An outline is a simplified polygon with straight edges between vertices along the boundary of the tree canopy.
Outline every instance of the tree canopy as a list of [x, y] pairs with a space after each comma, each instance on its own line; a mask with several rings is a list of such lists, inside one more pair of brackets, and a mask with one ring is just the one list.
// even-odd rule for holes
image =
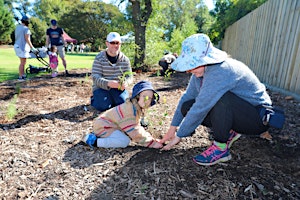
[[15, 27], [13, 20], [13, 17], [9, 11], [7, 4], [5, 7], [3, 0], [0, 0], [0, 44], [6, 44], [11, 42], [11, 37], [10, 37]]
[[212, 25], [209, 32], [210, 37], [214, 43], [221, 41], [224, 36], [225, 31], [227, 27], [228, 27], [241, 18], [267, 1], [268, 0], [215, 0], [215, 9], [210, 12], [211, 16], [213, 16], [215, 20], [215, 21]]
[[[165, 50], [180, 53], [181, 49], [181, 42], [187, 37], [192, 34], [201, 32], [209, 35], [213, 43], [217, 44], [224, 36], [225, 29], [239, 19], [268, 0], [214, 0], [215, 6], [213, 10], [209, 11], [203, 0], [167, 0], [163, 1], [153, 0], [115, 0], [113, 4], [107, 4], [101, 1], [83, 0], [37, 0], [33, 2], [26, 0], [0, 0], [0, 43], [9, 43], [11, 34], [14, 28], [14, 17], [16, 22], [25, 14], [31, 17], [31, 21], [30, 28], [32, 32], [32, 41], [35, 46], [41, 46], [45, 44], [45, 34], [46, 30], [49, 26], [51, 19], [56, 19], [59, 26], [63, 28], [71, 37], [75, 38], [80, 42], [89, 43], [95, 51], [105, 48], [104, 40], [108, 32], [113, 31], [118, 31], [122, 36], [132, 31], [135, 38], [134, 46], [123, 45], [123, 48], [131, 48], [131, 50], [123, 49], [127, 52], [134, 50], [134, 65], [139, 66], [145, 63], [156, 63]], [[121, 12], [117, 6], [122, 4], [124, 6]]]

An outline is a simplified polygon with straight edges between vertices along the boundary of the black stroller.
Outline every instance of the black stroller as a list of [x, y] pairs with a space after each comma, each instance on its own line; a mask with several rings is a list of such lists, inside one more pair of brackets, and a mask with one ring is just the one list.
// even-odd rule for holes
[[45, 60], [43, 59], [48, 56], [48, 52], [47, 48], [43, 47], [44, 48], [39, 48], [37, 53], [30, 52], [30, 58], [35, 58], [41, 63], [45, 66], [41, 67], [37, 67], [29, 64], [29, 68], [28, 66], [25, 71], [27, 75], [28, 74], [37, 74], [42, 72], [49, 73], [51, 72], [51, 69], [49, 63]]

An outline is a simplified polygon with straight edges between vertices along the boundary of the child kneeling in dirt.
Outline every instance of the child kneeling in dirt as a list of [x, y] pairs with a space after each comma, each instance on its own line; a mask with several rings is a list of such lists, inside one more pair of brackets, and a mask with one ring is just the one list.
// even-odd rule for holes
[[100, 116], [95, 119], [93, 125], [93, 132], [88, 134], [83, 137], [82, 141], [91, 147], [114, 148], [124, 148], [128, 146], [131, 140], [139, 145], [151, 148], [162, 148], [162, 144], [157, 141], [152, 137], [150, 133], [143, 128], [140, 123], [140, 119], [144, 116], [145, 110], [156, 103], [159, 99], [159, 95], [153, 88], [150, 82], [146, 81], [139, 81], [133, 88], [132, 97], [122, 104], [112, 108], [100, 114]]

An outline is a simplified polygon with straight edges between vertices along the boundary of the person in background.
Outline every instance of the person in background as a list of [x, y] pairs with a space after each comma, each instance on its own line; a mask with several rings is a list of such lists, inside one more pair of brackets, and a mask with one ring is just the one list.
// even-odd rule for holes
[[70, 45], [69, 43], [67, 47], [68, 48], [68, 52], [71, 53], [75, 52], [74, 51], [74, 45], [71, 41]]
[[57, 48], [55, 45], [52, 45], [50, 49], [49, 55], [49, 59], [50, 67], [52, 71], [52, 78], [56, 77], [58, 75], [57, 66], [58, 68], [58, 63]]
[[259, 113], [261, 108], [265, 106], [271, 106], [272, 102], [267, 92], [265, 87], [248, 67], [240, 61], [230, 58], [227, 53], [214, 47], [207, 35], [203, 34], [194, 34], [183, 41], [181, 55], [170, 66], [177, 71], [192, 73], [189, 83], [185, 92], [179, 101], [169, 129], [161, 141], [163, 143], [170, 141], [163, 149], [168, 150], [175, 145], [180, 142], [182, 138], [191, 136], [199, 125], [203, 125], [212, 128], [214, 141], [210, 147], [202, 153], [194, 157], [193, 161], [200, 165], [213, 165], [220, 162], [224, 162], [231, 159], [230, 150], [232, 143], [238, 139], [242, 134], [259, 135], [268, 130], [269, 126], [265, 125]]
[[132, 71], [129, 58], [121, 52], [121, 39], [119, 33], [115, 32], [110, 32], [107, 36], [106, 40], [106, 44], [107, 48], [99, 53], [95, 58], [93, 63], [91, 76], [93, 80], [93, 85], [92, 87], [93, 95], [91, 98], [91, 105], [96, 109], [101, 112], [123, 103], [129, 97], [129, 93], [126, 89], [127, 86], [133, 82], [133, 78]]
[[63, 29], [57, 26], [57, 21], [54, 19], [53, 19], [49, 22], [51, 23], [51, 27], [47, 29], [46, 34], [46, 47], [50, 48], [53, 44], [54, 45], [57, 47], [57, 51], [62, 61], [63, 66], [64, 66], [66, 76], [67, 75], [69, 75], [67, 68], [67, 65], [65, 57], [65, 51], [64, 47], [65, 43], [63, 36]]
[[178, 56], [178, 54], [176, 53], [170, 54], [172, 53], [167, 53], [159, 60], [159, 64], [162, 68], [161, 74], [163, 75], [163, 76], [167, 74], [169, 70], [173, 70], [171, 69], [170, 68], [171, 63], [175, 61]]
[[34, 53], [34, 54], [38, 53], [38, 50], [34, 48], [33, 44], [31, 42], [30, 35], [31, 37], [31, 32], [28, 26], [30, 22], [28, 17], [27, 16], [23, 16], [21, 20], [21, 24], [18, 24], [15, 30], [15, 38], [14, 49], [16, 56], [18, 56], [20, 60], [19, 69], [19, 75], [18, 80], [23, 81], [21, 80], [26, 80], [26, 76], [24, 72], [25, 65], [27, 60], [30, 56], [30, 51]]
[[91, 147], [114, 148], [124, 148], [129, 145], [131, 140], [136, 143], [142, 146], [152, 148], [162, 148], [162, 144], [155, 140], [150, 133], [145, 130], [140, 124], [140, 120], [144, 115], [148, 107], [155, 105], [159, 101], [159, 97], [158, 93], [154, 90], [151, 83], [147, 81], [141, 81], [134, 85], [131, 98], [129, 98], [123, 103], [100, 114], [101, 115], [94, 120], [93, 127], [93, 132], [85, 135], [82, 140], [85, 143]]
[[84, 53], [85, 46], [84, 43], [81, 43], [80, 48], [80, 53]]

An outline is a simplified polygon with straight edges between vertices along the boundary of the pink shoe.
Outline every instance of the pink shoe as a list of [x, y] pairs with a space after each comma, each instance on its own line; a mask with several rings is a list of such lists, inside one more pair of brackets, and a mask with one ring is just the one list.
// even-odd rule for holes
[[230, 160], [231, 158], [231, 156], [228, 148], [227, 148], [224, 150], [220, 149], [214, 142], [210, 147], [199, 155], [195, 156], [193, 159], [194, 162], [200, 165], [208, 166], [216, 164], [220, 162], [225, 162]]
[[235, 141], [238, 140], [241, 136], [242, 135], [232, 130], [230, 130], [230, 136], [227, 142], [227, 147], [230, 148]]

